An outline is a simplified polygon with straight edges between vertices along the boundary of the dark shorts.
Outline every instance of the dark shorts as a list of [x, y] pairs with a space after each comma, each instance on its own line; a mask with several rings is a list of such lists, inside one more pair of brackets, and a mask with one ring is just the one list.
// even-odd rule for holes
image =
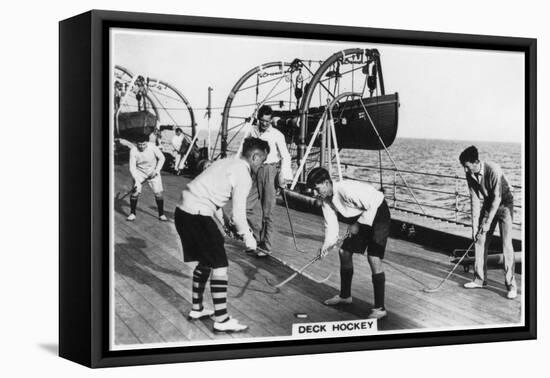
[[366, 250], [369, 256], [375, 256], [380, 258], [384, 258], [387, 241], [390, 231], [390, 225], [391, 221], [389, 209], [385, 200], [383, 200], [376, 213], [373, 222], [372, 227], [367, 225], [359, 224], [359, 232], [346, 238], [342, 244], [342, 249], [352, 253], [364, 254]]
[[174, 215], [176, 229], [180, 237], [182, 245], [184, 261], [189, 262], [197, 261], [202, 265], [213, 268], [219, 268], [228, 266], [227, 256], [224, 247], [224, 239], [215, 222], [210, 216], [196, 215], [192, 215], [176, 207]]

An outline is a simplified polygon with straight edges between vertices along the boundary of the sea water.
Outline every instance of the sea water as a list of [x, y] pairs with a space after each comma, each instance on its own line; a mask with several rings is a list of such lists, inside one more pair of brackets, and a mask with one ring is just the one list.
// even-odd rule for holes
[[[426, 213], [444, 218], [466, 222], [469, 220], [470, 202], [464, 171], [459, 161], [459, 155], [467, 147], [473, 145], [478, 148], [481, 161], [491, 161], [497, 163], [502, 169], [513, 191], [515, 210], [514, 220], [517, 224], [521, 218], [522, 194], [522, 171], [524, 167], [522, 156], [522, 147], [520, 143], [511, 143], [449, 140], [398, 138], [388, 151], [342, 150], [339, 155], [343, 165], [343, 175], [368, 181], [380, 189], [381, 185], [390, 205], [394, 198], [397, 206], [417, 212], [422, 212], [416, 201], [422, 205]], [[400, 170], [414, 172], [398, 174], [392, 170], [396, 167]], [[346, 163], [368, 166], [367, 168], [346, 165]], [[379, 166], [380, 161], [383, 169], [381, 181]], [[405, 187], [405, 182], [411, 189]]]

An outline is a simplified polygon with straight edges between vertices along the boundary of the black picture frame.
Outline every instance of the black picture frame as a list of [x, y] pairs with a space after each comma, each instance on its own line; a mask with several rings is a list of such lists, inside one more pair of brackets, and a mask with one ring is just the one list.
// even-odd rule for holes
[[[335, 26], [152, 14], [92, 10], [59, 23], [59, 78], [60, 153], [59, 310], [59, 356], [90, 367], [148, 364], [336, 352], [534, 339], [537, 335], [536, 272], [536, 143], [537, 39]], [[109, 232], [109, 187], [109, 100], [109, 29], [113, 27], [190, 32], [295, 38], [332, 41], [336, 40], [436, 47], [449, 47], [523, 52], [525, 57], [525, 192], [530, 194], [525, 200], [525, 249], [530, 252], [525, 255], [525, 326], [501, 329], [466, 330], [340, 338], [200, 346], [189, 348], [172, 347], [168, 348], [110, 351], [108, 343], [109, 313]]]

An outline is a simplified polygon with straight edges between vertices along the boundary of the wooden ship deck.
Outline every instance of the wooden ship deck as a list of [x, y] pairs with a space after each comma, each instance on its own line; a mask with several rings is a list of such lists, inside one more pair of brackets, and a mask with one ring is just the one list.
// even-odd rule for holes
[[[163, 346], [167, 343], [201, 343], [220, 340], [266, 338], [292, 335], [292, 324], [303, 322], [316, 322], [365, 319], [373, 305], [373, 292], [367, 260], [361, 256], [354, 257], [355, 270], [352, 293], [353, 304], [334, 308], [324, 305], [322, 301], [338, 293], [339, 286], [338, 257], [335, 251], [309, 268], [307, 272], [316, 277], [324, 277], [333, 272], [329, 280], [321, 284], [300, 275], [278, 290], [265, 281], [280, 282], [294, 272], [271, 257], [259, 258], [245, 254], [242, 243], [226, 239], [226, 249], [229, 261], [229, 280], [228, 307], [230, 314], [249, 326], [245, 333], [221, 334], [212, 332], [212, 320], [189, 321], [186, 316], [191, 307], [191, 283], [193, 266], [183, 263], [181, 245], [173, 223], [173, 213], [182, 189], [189, 178], [163, 173], [165, 210], [170, 222], [159, 222], [154, 198], [148, 187], [144, 187], [138, 206], [137, 218], [133, 223], [125, 220], [129, 210], [129, 198], [114, 201], [114, 349], [146, 344]], [[391, 238], [388, 242], [385, 261], [387, 317], [378, 322], [378, 331], [429, 330], [515, 325], [522, 321], [522, 300], [521, 289], [517, 300], [506, 300], [502, 270], [489, 270], [487, 289], [465, 290], [461, 286], [471, 279], [471, 274], [458, 269], [437, 293], [424, 293], [422, 288], [436, 286], [447, 274], [451, 266], [448, 254], [440, 250], [399, 238]], [[278, 204], [275, 210], [276, 237], [273, 254], [295, 267], [301, 267], [316, 254], [323, 238], [322, 219], [317, 215], [290, 210], [300, 252], [295, 250], [285, 207]], [[125, 193], [131, 186], [127, 165], [115, 165], [115, 192]], [[205, 305], [211, 304], [209, 290], [205, 291]], [[307, 314], [307, 318], [298, 318], [295, 314]], [[455, 248], [467, 248], [466, 244]], [[521, 274], [516, 279], [521, 282]]]

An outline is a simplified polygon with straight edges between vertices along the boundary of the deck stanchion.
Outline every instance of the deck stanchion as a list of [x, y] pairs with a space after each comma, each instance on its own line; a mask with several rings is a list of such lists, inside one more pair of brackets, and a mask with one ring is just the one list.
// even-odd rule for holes
[[293, 224], [289, 210], [288, 200], [286, 194], [286, 188], [282, 188], [281, 190], [283, 197], [287, 214], [291, 231], [292, 233], [294, 243], [296, 251], [299, 252], [304, 252], [299, 249], [297, 244], [296, 237], [294, 229]]
[[458, 222], [459, 201], [459, 198], [458, 193], [459, 195], [458, 189], [459, 191], [458, 184], [458, 177], [459, 176], [455, 175], [455, 222]]
[[325, 119], [324, 126], [324, 130], [326, 134], [327, 150], [327, 162], [329, 175], [332, 177], [332, 141], [330, 123], [330, 115], [331, 117], [330, 109], [327, 104], [326, 118]]
[[326, 161], [327, 151], [326, 147], [327, 141], [327, 131], [326, 122], [322, 124], [321, 137], [321, 146], [320, 155], [320, 164], [321, 168], [326, 166]]
[[311, 138], [310, 142], [304, 155], [300, 159], [300, 165], [297, 171], [291, 185], [290, 190], [294, 190], [298, 180], [303, 171], [308, 157], [314, 142], [319, 132], [320, 128], [322, 124], [326, 118], [326, 111], [321, 117], [313, 134]]
[[380, 183], [380, 187], [383, 194], [384, 192], [383, 180], [382, 165], [381, 150], [379, 150], [379, 171]]
[[[340, 158], [336, 134], [333, 117], [332, 114], [332, 109], [330, 109], [329, 112], [329, 126], [331, 131], [331, 135], [333, 140], [335, 153], [339, 181], [343, 181]], [[330, 159], [332, 163], [332, 156], [330, 156]], [[329, 145], [330, 147], [330, 142]]]
[[396, 169], [394, 166], [393, 170], [394, 174], [393, 175], [393, 206], [395, 209], [397, 200], [396, 197], [396, 177], [397, 171], [396, 173]]

